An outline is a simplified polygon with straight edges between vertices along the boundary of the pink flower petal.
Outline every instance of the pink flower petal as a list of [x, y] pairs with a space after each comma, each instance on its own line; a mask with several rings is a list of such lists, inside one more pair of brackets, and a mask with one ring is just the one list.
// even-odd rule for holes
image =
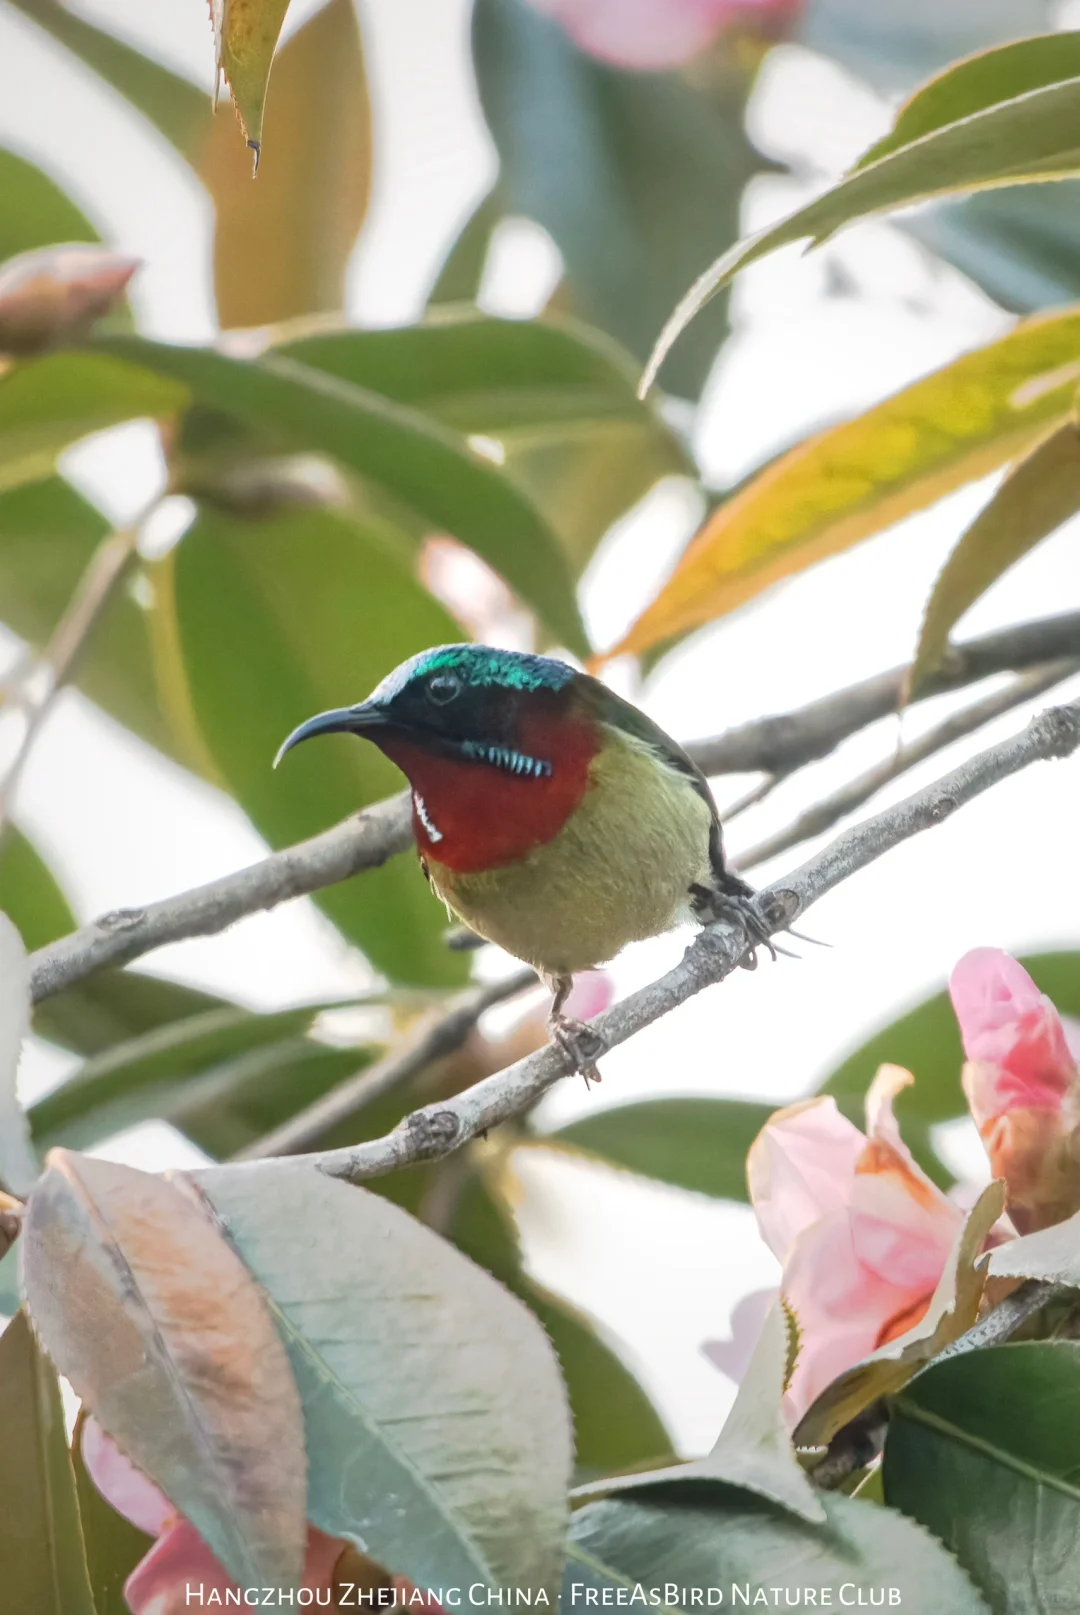
[[579, 48], [609, 63], [628, 68], [656, 70], [680, 66], [711, 42], [731, 10], [731, 0], [531, 0], [536, 8], [557, 19]]
[[605, 971], [581, 971], [575, 975], [573, 987], [564, 1007], [565, 1013], [580, 1020], [589, 1020], [610, 1008], [615, 999], [615, 987], [611, 977]]
[[[234, 1603], [239, 1588], [189, 1522], [181, 1520], [169, 1527], [128, 1578], [123, 1591], [133, 1615], [177, 1615], [198, 1607], [227, 1607], [230, 1592]], [[324, 1593], [333, 1591], [335, 1567], [346, 1544], [309, 1526], [302, 1588]]]
[[1061, 1020], [1050, 999], [1041, 993], [1022, 966], [1001, 949], [976, 949], [964, 956], [952, 972], [950, 991], [968, 1060], [983, 1069], [970, 1083], [969, 1101], [981, 1131], [988, 1120], [1015, 1107], [1057, 1109], [1077, 1078], [1077, 1064], [1068, 1046]]
[[176, 1512], [160, 1490], [127, 1459], [92, 1415], [83, 1422], [81, 1438], [81, 1454], [89, 1476], [105, 1500], [131, 1523], [151, 1536], [159, 1536], [177, 1517]]
[[857, 1128], [839, 1113], [832, 1097], [807, 1100], [778, 1111], [763, 1128], [748, 1153], [747, 1172], [750, 1195], [761, 1231], [773, 1252], [783, 1261], [798, 1237], [824, 1214], [846, 1207], [865, 1140]]

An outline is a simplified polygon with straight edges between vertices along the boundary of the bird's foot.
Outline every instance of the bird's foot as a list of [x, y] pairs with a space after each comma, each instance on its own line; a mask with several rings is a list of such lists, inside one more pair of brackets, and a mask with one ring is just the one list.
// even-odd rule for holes
[[781, 948], [773, 941], [769, 930], [754, 902], [755, 893], [752, 888], [738, 877], [729, 873], [727, 886], [723, 889], [700, 890], [703, 898], [699, 911], [703, 920], [707, 923], [728, 919], [735, 922], [746, 934], [748, 946], [739, 963], [741, 968], [752, 970], [757, 968], [759, 948], [765, 948], [774, 962], [781, 953], [787, 954], [788, 950]]
[[602, 1080], [596, 1062], [607, 1048], [604, 1038], [587, 1023], [556, 1011], [548, 1020], [552, 1041], [572, 1064], [572, 1068], [584, 1078], [587, 1087]]

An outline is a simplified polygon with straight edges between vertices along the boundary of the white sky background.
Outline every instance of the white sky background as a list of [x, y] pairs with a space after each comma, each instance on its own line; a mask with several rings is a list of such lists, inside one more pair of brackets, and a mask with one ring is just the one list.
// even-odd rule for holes
[[[818, 904], [806, 928], [834, 945], [730, 979], [605, 1059], [602, 1090], [567, 1084], [548, 1101], [552, 1116], [653, 1094], [732, 1093], [785, 1101], [813, 1087], [862, 1036], [941, 983], [969, 946], [1080, 945], [1079, 762], [1029, 770], [874, 866]], [[1008, 327], [1009, 320], [957, 275], [934, 264], [890, 225], [864, 225], [806, 260], [791, 249], [744, 275], [735, 293], [736, 332], [710, 385], [697, 440], [707, 477], [730, 481], [813, 425], [855, 410]], [[749, 1212], [560, 1161], [532, 1159], [522, 1173], [522, 1213], [536, 1272], [603, 1319], [650, 1386], [687, 1452], [710, 1444], [733, 1389], [700, 1355], [701, 1340], [725, 1334], [732, 1305], [775, 1274]], [[689, 738], [794, 705], [907, 658], [928, 589], [958, 532], [989, 490], [984, 484], [783, 586], [677, 653], [643, 693], [614, 674], [676, 736]], [[160, 337], [204, 341], [213, 334], [209, 205], [163, 140], [20, 17], [0, 7], [0, 138], [53, 172], [115, 245], [146, 259], [133, 296], [143, 328]], [[494, 157], [473, 98], [467, 48], [467, 0], [366, 0], [363, 11], [376, 118], [376, 197], [350, 272], [349, 315], [364, 324], [413, 318], [445, 248], [494, 172]], [[255, 859], [264, 845], [232, 804], [159, 759], [70, 692], [49, 719], [19, 791], [20, 818], [52, 860], [81, 916], [166, 895]], [[886, 126], [888, 106], [826, 61], [789, 46], [772, 56], [751, 106], [753, 132], [768, 151], [799, 164], [800, 179], [756, 181], [743, 222], [756, 229], [849, 163]], [[153, 969], [271, 1007], [355, 985], [360, 967], [306, 902], [154, 956]], [[598, 640], [608, 643], [650, 595], [699, 513], [686, 484], [661, 487], [604, 543], [585, 581], [585, 611]], [[1080, 605], [1075, 524], [1014, 569], [968, 616], [966, 632]], [[99, 0], [85, 10], [209, 86], [212, 48], [201, 0]], [[73, 457], [72, 473], [122, 520], [155, 491], [161, 471], [147, 430], [129, 427]], [[732, 855], [895, 744], [893, 722], [854, 740], [730, 829]], [[544, 301], [558, 268], [548, 240], [526, 229], [503, 234], [486, 282], [487, 305], [500, 312], [530, 313]], [[198, 1152], [157, 1123], [118, 1138], [108, 1152], [148, 1168], [189, 1163]], [[673, 936], [629, 950], [613, 970], [621, 991], [652, 978], [678, 957], [687, 939]], [[1026, 719], [1023, 709], [972, 744], [958, 746], [905, 779], [895, 798]], [[26, 1060], [26, 1091], [37, 1092], [63, 1065], [39, 1049]], [[843, 268], [850, 293], [830, 296], [829, 260]], [[911, 734], [942, 711], [939, 701], [907, 719]], [[978, 1141], [959, 1136], [956, 1150], [978, 1167]], [[809, 857], [811, 843], [757, 878]], [[722, 781], [720, 804], [739, 795], [739, 781]], [[294, 3], [289, 30], [316, 8]]]

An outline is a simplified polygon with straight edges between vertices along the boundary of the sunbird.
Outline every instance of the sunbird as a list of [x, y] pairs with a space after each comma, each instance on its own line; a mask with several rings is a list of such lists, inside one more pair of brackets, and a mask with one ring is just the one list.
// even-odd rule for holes
[[644, 713], [596, 679], [552, 658], [468, 643], [434, 647], [405, 660], [357, 705], [322, 712], [298, 726], [281, 746], [275, 765], [293, 746], [316, 735], [345, 731], [371, 741], [402, 770], [411, 788], [413, 830], [423, 874], [447, 907], [469, 930], [532, 966], [553, 994], [549, 1022], [552, 1037], [586, 1079], [599, 1077], [594, 1063], [603, 1046], [587, 1026], [563, 1013], [575, 973], [609, 962], [627, 943], [653, 937], [691, 920], [701, 924], [738, 912], [751, 945], [773, 946], [750, 901], [754, 892], [725, 862], [719, 816], [707, 779], [683, 749]]

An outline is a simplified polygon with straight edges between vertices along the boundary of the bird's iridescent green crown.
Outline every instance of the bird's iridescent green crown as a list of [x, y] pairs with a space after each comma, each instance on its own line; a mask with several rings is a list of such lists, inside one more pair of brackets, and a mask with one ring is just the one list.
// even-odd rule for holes
[[441, 670], [452, 670], [460, 675], [465, 684], [474, 688], [497, 687], [515, 691], [562, 690], [574, 677], [574, 669], [553, 658], [467, 643], [438, 646], [421, 652], [399, 665], [373, 691], [369, 701], [375, 704], [388, 703], [410, 684]]

